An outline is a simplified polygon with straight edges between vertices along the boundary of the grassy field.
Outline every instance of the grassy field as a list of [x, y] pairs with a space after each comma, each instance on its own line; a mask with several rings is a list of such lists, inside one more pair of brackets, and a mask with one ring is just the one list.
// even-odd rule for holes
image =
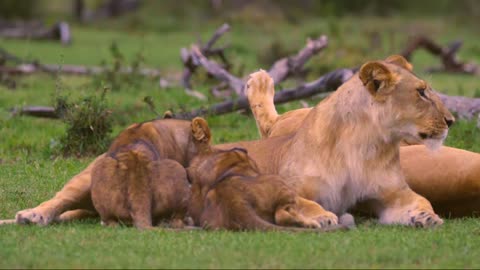
[[[161, 231], [141, 232], [131, 228], [102, 228], [97, 220], [55, 225], [45, 228], [33, 226], [0, 226], [0, 268], [125, 268], [129, 267], [144, 268], [348, 268], [353, 267], [480, 268], [479, 249], [480, 219], [471, 219], [447, 220], [443, 227], [433, 230], [423, 230], [393, 226], [389, 227], [377, 225], [374, 220], [361, 220], [357, 230], [325, 234], [198, 232], [185, 232], [177, 233]], [[428, 33], [443, 43], [456, 39], [466, 40], [459, 57], [480, 62], [478, 29], [464, 25], [452, 27], [452, 20], [433, 18], [420, 19], [402, 18], [347, 18], [340, 19], [310, 19], [301, 24], [293, 25], [280, 22], [271, 22], [248, 24], [232, 21], [232, 29], [223, 42], [231, 43], [228, 55], [238, 71], [244, 65], [244, 75], [259, 68], [269, 68], [263, 60], [273, 42], [280, 42], [287, 52], [303, 47], [306, 37], [327, 34], [331, 40], [328, 49], [310, 61], [308, 79], [312, 79], [333, 68], [358, 66], [367, 60], [383, 58], [402, 49], [409, 34]], [[90, 79], [78, 77], [53, 78], [47, 75], [36, 75], [17, 79], [18, 87], [13, 90], [0, 85], [0, 218], [12, 218], [18, 210], [32, 207], [54, 195], [66, 181], [85, 167], [94, 157], [67, 158], [54, 155], [53, 147], [66, 130], [62, 121], [10, 116], [9, 109], [25, 105], [51, 105], [58, 84], [62, 92], [76, 98], [88, 95], [96, 91]], [[99, 65], [102, 60], [112, 62], [108, 47], [114, 40], [129, 62], [139, 50], [145, 55], [145, 65], [159, 69], [167, 76], [177, 79], [182, 70], [178, 49], [196, 40], [196, 31], [205, 39], [221, 22], [183, 24], [172, 30], [163, 19], [150, 25], [141, 31], [128, 28], [129, 19], [106, 26], [73, 26], [74, 43], [69, 48], [49, 42], [1, 40], [2, 47], [21, 57], [52, 63]], [[208, 102], [200, 101], [185, 94], [181, 88], [175, 85], [168, 89], [160, 89], [156, 81], [145, 79], [132, 86], [124, 85], [109, 92], [108, 97], [115, 122], [113, 135], [133, 122], [146, 120], [156, 117], [142, 101], [145, 96], [152, 96], [159, 111], [186, 109], [218, 102], [208, 91], [210, 85], [198, 80], [194, 87], [208, 96]], [[422, 73], [426, 67], [438, 64], [438, 60], [423, 52], [417, 52], [413, 60], [417, 73], [427, 79], [435, 89], [445, 93], [470, 96], [480, 95], [479, 79], [470, 76]], [[208, 117], [216, 143], [259, 138], [253, 118], [247, 114], [234, 113], [229, 115]], [[473, 122], [461, 121], [452, 128], [446, 144], [480, 153], [480, 132]], [[381, 47], [372, 50], [368, 35], [377, 30], [381, 35]], [[280, 106], [280, 112], [300, 107], [300, 101]], [[317, 98], [304, 101], [311, 105], [319, 102]]]

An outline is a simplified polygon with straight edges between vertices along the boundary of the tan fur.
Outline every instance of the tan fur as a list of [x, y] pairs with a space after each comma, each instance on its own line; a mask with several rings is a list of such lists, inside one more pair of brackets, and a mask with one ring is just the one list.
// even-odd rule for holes
[[[124, 131], [114, 140], [107, 153], [97, 158], [95, 163], [88, 168], [91, 178], [91, 197], [94, 205], [101, 217], [103, 224], [110, 225], [118, 223], [132, 223], [139, 228], [148, 228], [165, 218], [171, 218], [182, 219], [186, 212], [190, 192], [184, 166], [188, 166], [190, 160], [197, 154], [208, 150], [210, 146], [211, 134], [205, 119], [195, 118], [192, 122], [170, 119], [153, 121], [132, 125]], [[41, 224], [47, 224], [59, 215], [56, 210], [53, 214], [49, 207], [41, 206], [37, 212], [26, 210], [17, 214], [17, 222], [22, 223], [37, 222]], [[78, 185], [67, 185], [64, 190], [66, 194], [78, 192]], [[77, 213], [70, 216], [61, 216], [56, 220], [79, 218], [83, 216]], [[56, 200], [68, 200], [68, 195], [64, 195], [60, 192], [61, 197], [57, 196]], [[85, 209], [93, 209], [91, 201]], [[83, 201], [90, 201], [90, 196], [86, 197]], [[86, 186], [81, 186], [81, 190], [87, 190]], [[69, 209], [65, 208], [58, 211], [62, 212]]]
[[[432, 204], [436, 212], [447, 217], [456, 217], [476, 215], [480, 213], [480, 154], [449, 147], [442, 147], [437, 151], [431, 151], [423, 145], [413, 145], [423, 143], [414, 138], [405, 138], [402, 143], [409, 146], [401, 146], [400, 151], [400, 159], [402, 170], [405, 174], [408, 185], [417, 193], [428, 199]], [[261, 134], [266, 134], [263, 138], [285, 135], [297, 131], [311, 108], [305, 108], [287, 112], [280, 116], [274, 111], [265, 111], [257, 115], [253, 109], [254, 115]], [[254, 89], [249, 91], [249, 100], [260, 107], [269, 108], [273, 106], [273, 95], [262, 94], [268, 91], [273, 92], [273, 89]], [[413, 66], [400, 56], [390, 56], [387, 61], [411, 71]], [[430, 95], [431, 99], [435, 102], [438, 110], [450, 120], [454, 120], [448, 111], [441, 103], [436, 95]], [[270, 80], [269, 76], [261, 71], [251, 75], [251, 80]], [[275, 117], [275, 122], [270, 121], [265, 126], [263, 118]]]
[[283, 179], [276, 175], [261, 175], [254, 161], [248, 157], [247, 153], [242, 149], [235, 148], [230, 150], [220, 151], [207, 155], [200, 155], [195, 158], [187, 171], [192, 184], [192, 196], [189, 213], [197, 225], [205, 228], [214, 229], [243, 230], [276, 230], [283, 229], [279, 226], [291, 227], [320, 228], [328, 224], [337, 224], [337, 218], [333, 213], [329, 213], [316, 203], [297, 196], [294, 191], [285, 184]]
[[[418, 218], [426, 223], [430, 216], [426, 217], [421, 209], [429, 207], [429, 203], [408, 189], [404, 181], [395, 177], [395, 173], [404, 171], [412, 188], [430, 199], [438, 194], [447, 194], [453, 198], [462, 198], [466, 193], [478, 199], [480, 195], [480, 189], [471, 189], [472, 184], [479, 183], [478, 174], [473, 168], [480, 168], [480, 159], [477, 154], [465, 156], [464, 151], [443, 147], [434, 155], [426, 151], [424, 146], [419, 146], [407, 152], [408, 147], [401, 147], [400, 160], [403, 168], [392, 169], [393, 176], [379, 174], [368, 182], [357, 182], [366, 186], [365, 190], [351, 183], [352, 176], [366, 180], [366, 175], [346, 175], [344, 168], [353, 169], [348, 167], [337, 167], [341, 161], [348, 161], [351, 149], [345, 148], [343, 142], [348, 142], [350, 138], [355, 138], [358, 132], [364, 138], [369, 134], [363, 134], [361, 129], [357, 131], [343, 134], [343, 138], [337, 143], [324, 148], [318, 140], [323, 138], [320, 134], [326, 134], [326, 141], [335, 142], [335, 136], [328, 136], [329, 132], [338, 129], [336, 125], [332, 128], [334, 118], [331, 111], [337, 104], [350, 107], [342, 102], [338, 95], [350, 96], [339, 93], [334, 101], [331, 97], [326, 100], [330, 107], [324, 107], [323, 101], [316, 110], [304, 109], [289, 112], [280, 116], [273, 114], [273, 126], [267, 121], [269, 128], [264, 130], [262, 120], [257, 117], [257, 123], [261, 132], [265, 131], [269, 139], [256, 141], [234, 143], [217, 146], [221, 148], [244, 147], [258, 164], [260, 172], [279, 174], [287, 180], [289, 186], [300, 192], [303, 197], [325, 203], [330, 210], [347, 208], [358, 200], [365, 199], [374, 193], [384, 202], [383, 207], [374, 207], [378, 214], [384, 213], [384, 221], [407, 222], [413, 226]], [[34, 223], [44, 225], [50, 222], [66, 211], [74, 209], [92, 209], [90, 194], [91, 168], [105, 155], [101, 155], [96, 159], [83, 171], [74, 177], [51, 199], [34, 208], [21, 211], [16, 216], [18, 223]], [[394, 189], [399, 189], [398, 202], [409, 202], [413, 212], [413, 222], [406, 207], [393, 207], [398, 200], [392, 200], [389, 195]], [[357, 75], [338, 90], [345, 89], [366, 91]], [[389, 162], [385, 159], [377, 163], [365, 164], [350, 162], [350, 167], [387, 167]], [[257, 100], [255, 104], [261, 104], [260, 108], [267, 108], [265, 117], [270, 117], [269, 108], [273, 108], [273, 95], [270, 99]], [[470, 165], [465, 168], [465, 173], [472, 176], [466, 179], [464, 173], [456, 171], [458, 167], [463, 168], [463, 163], [456, 164], [457, 157], [463, 160], [473, 159]], [[455, 211], [460, 207], [456, 204], [449, 204], [444, 198], [441, 203], [447, 211]], [[389, 209], [402, 209], [401, 216], [394, 220], [390, 218], [392, 211], [385, 211]], [[427, 188], [416, 190], [417, 186], [425, 186], [438, 180], [438, 190]], [[251, 80], [270, 79], [258, 73], [252, 75]], [[327, 126], [323, 118], [314, 116], [326, 113], [331, 119]], [[362, 160], [375, 149], [367, 147], [367, 151], [359, 158]], [[444, 165], [440, 171], [434, 164], [440, 159]], [[390, 189], [384, 187], [380, 188], [377, 183], [391, 184]], [[326, 182], [322, 173], [327, 172], [331, 178]], [[442, 173], [447, 170], [450, 172], [448, 180]], [[379, 192], [363, 193], [368, 188]], [[447, 110], [440, 106], [439, 110], [445, 115]], [[447, 183], [457, 187], [449, 191]], [[350, 160], [358, 159], [358, 151]], [[336, 166], [330, 166], [330, 162], [337, 162]], [[373, 205], [383, 206], [374, 200]], [[468, 205], [467, 200], [458, 205]], [[436, 98], [429, 91], [429, 98]], [[417, 151], [425, 153], [417, 156]], [[435, 217], [429, 209], [428, 214]], [[364, 131], [372, 128], [363, 127]], [[419, 140], [413, 136], [414, 142]], [[397, 154], [393, 150], [393, 158]], [[452, 168], [447, 164], [455, 164]], [[326, 183], [334, 183], [329, 187]], [[268, 86], [274, 84], [262, 83]], [[387, 151], [386, 156], [392, 154]], [[249, 84], [251, 89], [254, 84]], [[258, 99], [262, 99], [260, 94]]]
[[[181, 223], [185, 219], [190, 195], [190, 191], [186, 172], [182, 164], [186, 166], [192, 157], [210, 147], [210, 132], [205, 120], [201, 118], [195, 118], [191, 124], [173, 120], [159, 120], [143, 123], [129, 128], [121, 133], [113, 142], [105, 157], [96, 163], [92, 171], [92, 179], [91, 194], [93, 203], [101, 218], [103, 225], [115, 225], [119, 223], [132, 224], [141, 229], [149, 228], [165, 220], [170, 221], [174, 224]], [[184, 129], [179, 132], [180, 128]]]

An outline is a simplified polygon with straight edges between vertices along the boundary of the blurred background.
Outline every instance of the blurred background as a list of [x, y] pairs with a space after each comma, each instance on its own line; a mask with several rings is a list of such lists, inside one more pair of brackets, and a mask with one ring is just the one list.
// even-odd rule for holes
[[[417, 74], [428, 81], [435, 89], [445, 94], [480, 98], [479, 72], [480, 54], [480, 1], [472, 0], [300, 0], [296, 1], [280, 0], [197, 0], [1, 0], [0, 5], [0, 118], [4, 127], [0, 127], [0, 132], [9, 135], [12, 141], [0, 153], [5, 155], [16, 154], [15, 149], [34, 149], [50, 157], [55, 146], [62, 145], [61, 134], [72, 134], [65, 141], [78, 141], [84, 144], [75, 146], [74, 153], [82, 153], [87, 144], [94, 145], [93, 152], [101, 152], [109, 141], [101, 142], [101, 147], [75, 135], [93, 129], [92, 123], [77, 121], [74, 116], [81, 119], [103, 119], [107, 111], [111, 122], [107, 125], [101, 120], [98, 129], [110, 134], [115, 134], [131, 123], [157, 117], [167, 110], [180, 112], [207, 106], [237, 97], [234, 92], [224, 90], [229, 86], [212, 77], [204, 68], [197, 68], [191, 77], [188, 92], [182, 81], [187, 66], [181, 56], [181, 48], [189, 49], [192, 44], [205, 45], [219, 27], [225, 23], [230, 24], [230, 30], [219, 37], [214, 47], [224, 53], [224, 60], [211, 56], [232, 74], [241, 79], [260, 68], [268, 69], [279, 59], [297, 54], [305, 45], [308, 38], [315, 39], [322, 35], [328, 36], [328, 46], [310, 57], [301, 70], [278, 85], [277, 91], [314, 80], [331, 71], [341, 68], [356, 68], [368, 60], [383, 59], [392, 54], [408, 54]], [[208, 119], [217, 128], [216, 142], [258, 138], [254, 123], [246, 111]], [[46, 106], [63, 120], [59, 122], [18, 116], [18, 110], [27, 106]], [[325, 96], [317, 95], [278, 106], [280, 112], [306, 106], [313, 106]], [[476, 133], [471, 136], [458, 136], [455, 145], [464, 148], [480, 147], [468, 138], [475, 138]], [[108, 103], [100, 110], [91, 95], [101, 96], [102, 89], [108, 89]], [[477, 115], [468, 117], [462, 132], [476, 132]], [[42, 126], [42, 136], [33, 141], [28, 136]], [[73, 108], [83, 108], [77, 111], [64, 114]], [[89, 112], [97, 112], [97, 115], [85, 116]], [[107, 136], [92, 134], [97, 138]]]

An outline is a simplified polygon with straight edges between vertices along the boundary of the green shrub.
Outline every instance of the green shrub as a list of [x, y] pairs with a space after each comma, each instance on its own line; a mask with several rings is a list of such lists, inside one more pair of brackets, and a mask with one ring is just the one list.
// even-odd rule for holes
[[69, 156], [73, 155], [75, 156], [96, 155], [105, 151], [110, 143], [110, 134], [112, 131], [112, 119], [110, 116], [111, 112], [108, 108], [108, 104], [106, 99], [107, 87], [100, 91], [76, 101], [69, 101], [67, 97], [63, 96], [57, 96], [56, 101], [55, 108], [57, 112], [61, 117], [62, 120], [67, 126], [66, 134], [59, 139], [59, 149], [63, 155]]

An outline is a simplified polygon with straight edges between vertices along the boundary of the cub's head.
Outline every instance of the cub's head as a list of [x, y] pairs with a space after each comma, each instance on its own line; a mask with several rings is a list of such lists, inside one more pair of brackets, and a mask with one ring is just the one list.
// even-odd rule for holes
[[359, 72], [359, 77], [364, 86], [373, 97], [372, 109], [376, 111], [378, 122], [393, 131], [393, 135], [398, 139], [403, 140], [410, 144], [424, 144], [431, 148], [437, 148], [442, 144], [448, 133], [448, 127], [454, 123], [455, 119], [431, 88], [428, 83], [416, 76], [412, 71], [412, 66], [404, 57], [397, 55], [393, 55], [382, 61], [376, 61], [368, 62], [362, 66]]
[[193, 188], [194, 186], [203, 187], [208, 189], [217, 183], [231, 176], [253, 176], [258, 175], [258, 168], [256, 164], [248, 155], [246, 150], [242, 148], [235, 148], [227, 150], [212, 150], [210, 153], [196, 156], [192, 161], [187, 170], [188, 176]]
[[234, 148], [229, 150], [212, 150], [209, 154], [199, 155], [194, 158], [187, 170], [188, 178], [191, 184], [191, 198], [188, 212], [198, 226], [199, 224], [200, 216], [203, 210], [204, 205], [204, 200], [207, 194], [215, 185], [232, 176], [254, 176], [258, 175], [258, 171], [257, 166], [253, 160], [248, 155], [245, 149], [238, 148]]

